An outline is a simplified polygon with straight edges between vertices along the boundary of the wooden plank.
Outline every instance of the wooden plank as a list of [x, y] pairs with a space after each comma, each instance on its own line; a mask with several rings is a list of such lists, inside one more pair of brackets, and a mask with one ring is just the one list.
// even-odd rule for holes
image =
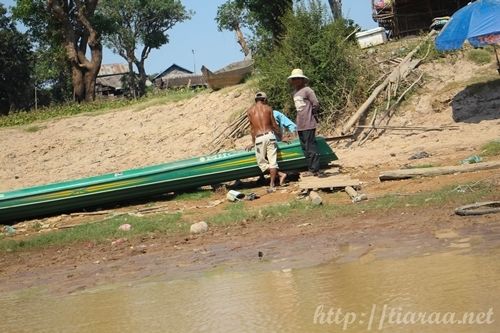
[[345, 186], [345, 192], [352, 198], [350, 199], [355, 199], [358, 195], [357, 191], [352, 187], [351, 186], [347, 186], [346, 188]]
[[407, 179], [419, 177], [427, 177], [451, 174], [460, 173], [472, 172], [476, 171], [496, 169], [500, 168], [500, 161], [492, 161], [490, 162], [486, 162], [456, 166], [435, 167], [429, 168], [404, 169], [400, 170], [393, 170], [384, 172], [378, 177], [382, 181]]
[[342, 176], [336, 175], [338, 176], [333, 176], [322, 178], [313, 177], [309, 177], [302, 179], [299, 183], [299, 189], [317, 189], [344, 188], [348, 186], [355, 187], [360, 186], [360, 181], [357, 179], [353, 179], [348, 176]]

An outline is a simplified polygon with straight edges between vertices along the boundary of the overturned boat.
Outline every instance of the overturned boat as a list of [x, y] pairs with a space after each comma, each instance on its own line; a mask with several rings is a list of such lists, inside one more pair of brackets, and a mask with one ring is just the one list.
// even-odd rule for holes
[[[8, 192], [0, 193], [0, 224], [32, 218], [85, 209], [130, 200], [145, 198], [160, 194], [197, 188], [201, 186], [216, 184], [233, 180], [259, 176], [261, 172], [257, 165], [254, 152], [240, 151], [232, 151], [180, 161], [87, 178], [27, 188]], [[280, 143], [278, 159], [280, 169], [284, 171], [299, 170], [306, 168], [306, 161], [299, 142], [296, 140], [290, 143]], [[323, 138], [318, 137], [317, 142], [321, 165], [326, 166], [338, 158]]]

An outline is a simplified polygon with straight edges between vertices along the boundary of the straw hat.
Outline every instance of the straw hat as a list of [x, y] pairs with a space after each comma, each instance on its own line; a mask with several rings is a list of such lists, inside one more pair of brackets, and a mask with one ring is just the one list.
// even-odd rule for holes
[[257, 101], [258, 100], [267, 100], [267, 96], [266, 93], [262, 92], [257, 92], [255, 96], [255, 100]]
[[304, 79], [308, 81], [309, 80], [308, 77], [305, 76], [302, 69], [294, 69], [291, 74], [288, 78], [288, 81], [295, 78], [300, 78]]

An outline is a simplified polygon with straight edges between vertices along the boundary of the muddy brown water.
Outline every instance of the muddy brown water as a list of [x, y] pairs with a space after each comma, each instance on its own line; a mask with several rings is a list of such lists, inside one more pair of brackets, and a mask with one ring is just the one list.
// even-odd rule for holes
[[500, 275], [499, 248], [486, 255], [473, 254], [463, 249], [406, 258], [379, 259], [368, 256], [349, 262], [338, 261], [304, 269], [271, 271], [255, 271], [250, 266], [247, 272], [237, 272], [221, 269], [190, 279], [169, 281], [151, 280], [109, 286], [58, 297], [42, 290], [30, 290], [0, 295], [0, 332], [420, 332], [498, 332], [500, 328], [500, 288], [498, 283]]

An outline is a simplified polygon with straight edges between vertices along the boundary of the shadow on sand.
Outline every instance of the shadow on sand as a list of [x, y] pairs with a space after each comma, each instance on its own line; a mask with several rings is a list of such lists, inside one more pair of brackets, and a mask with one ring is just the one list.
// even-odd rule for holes
[[452, 115], [455, 122], [472, 123], [479, 123], [484, 120], [491, 120], [500, 119], [500, 79], [478, 83], [470, 85], [453, 97], [451, 102], [452, 108]]

